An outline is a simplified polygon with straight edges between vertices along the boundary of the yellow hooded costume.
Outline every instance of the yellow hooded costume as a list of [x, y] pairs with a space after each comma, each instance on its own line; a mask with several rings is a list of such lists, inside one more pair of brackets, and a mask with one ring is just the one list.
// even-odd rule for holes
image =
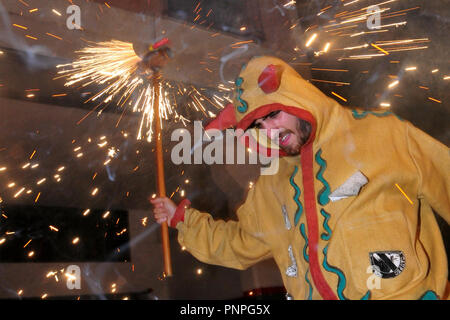
[[431, 208], [435, 209], [446, 221], [450, 223], [450, 160], [448, 148], [409, 123], [400, 119], [389, 111], [367, 111], [346, 109], [305, 80], [285, 62], [273, 57], [258, 57], [252, 59], [241, 72], [236, 82], [237, 91], [236, 106], [230, 106], [222, 112], [227, 116], [216, 119], [214, 125], [220, 129], [232, 125], [245, 130], [255, 120], [275, 110], [282, 110], [309, 122], [312, 127], [311, 136], [301, 150], [300, 156], [289, 157], [280, 152], [278, 172], [274, 175], [262, 175], [248, 193], [246, 200], [237, 211], [238, 221], [216, 221], [207, 213], [185, 207], [186, 202], [181, 203], [171, 224], [178, 229], [178, 240], [190, 253], [203, 262], [238, 269], [245, 269], [264, 259], [273, 258], [280, 269], [286, 290], [295, 299], [428, 299], [443, 298], [447, 280], [447, 259], [442, 237]]

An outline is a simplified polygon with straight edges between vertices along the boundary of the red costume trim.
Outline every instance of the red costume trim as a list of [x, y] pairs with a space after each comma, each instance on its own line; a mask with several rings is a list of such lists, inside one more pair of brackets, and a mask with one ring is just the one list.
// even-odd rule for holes
[[[304, 197], [307, 227], [308, 231], [309, 253], [309, 262], [311, 275], [315, 286], [322, 298], [328, 300], [337, 300], [337, 297], [323, 276], [319, 261], [318, 252], [318, 242], [319, 238], [318, 221], [318, 217], [316, 205], [316, 195], [314, 181], [313, 150], [313, 142], [316, 136], [317, 122], [311, 113], [297, 107], [287, 106], [277, 103], [262, 106], [253, 111], [248, 114], [238, 123], [237, 128], [245, 129], [256, 119], [263, 117], [273, 111], [277, 110], [281, 110], [296, 116], [311, 123], [311, 133], [309, 139], [301, 148], [301, 164], [303, 180]], [[279, 156], [285, 156], [286, 154], [280, 150]]]
[[191, 205], [191, 202], [187, 199], [183, 199], [178, 205], [174, 215], [170, 222], [170, 227], [175, 228], [178, 222], [184, 222], [185, 210], [185, 209]]
[[309, 262], [312, 279], [316, 287], [323, 299], [328, 300], [337, 300], [337, 297], [325, 279], [320, 268], [318, 253], [318, 238], [319, 240], [318, 232], [318, 218], [316, 204], [316, 195], [314, 185], [313, 154], [312, 142], [304, 146], [301, 151], [303, 183], [306, 218], [308, 231], [309, 253]]
[[205, 128], [205, 130], [216, 129], [221, 131], [231, 127], [234, 127], [237, 123], [235, 112], [235, 108], [233, 104], [228, 104], [216, 117], [216, 118], [209, 123]]

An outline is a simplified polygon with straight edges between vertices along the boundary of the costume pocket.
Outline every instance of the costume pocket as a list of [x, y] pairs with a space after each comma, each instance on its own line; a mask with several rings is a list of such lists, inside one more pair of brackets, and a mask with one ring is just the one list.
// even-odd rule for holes
[[354, 219], [344, 224], [343, 236], [351, 269], [351, 274], [355, 286], [362, 292], [371, 290], [373, 297], [384, 296], [397, 292], [412, 282], [419, 276], [421, 272], [418, 260], [413, 249], [411, 233], [404, 215], [400, 212], [390, 212], [369, 217]]

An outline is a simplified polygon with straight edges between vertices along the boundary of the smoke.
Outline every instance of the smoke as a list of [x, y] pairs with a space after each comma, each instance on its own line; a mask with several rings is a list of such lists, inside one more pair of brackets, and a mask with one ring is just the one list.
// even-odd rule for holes
[[[88, 286], [93, 294], [98, 296], [100, 300], [107, 300], [105, 293], [107, 291], [102, 285], [103, 280], [109, 269], [113, 268], [114, 264], [108, 263], [100, 263], [94, 271], [89, 264], [83, 265], [83, 277], [85, 282]], [[145, 231], [134, 237], [128, 242], [119, 247], [120, 251], [124, 251], [130, 248], [145, 239], [159, 228], [159, 224], [155, 223], [150, 226]], [[116, 270], [114, 270], [119, 278], [123, 276]], [[112, 252], [110, 258], [107, 258], [106, 261], [112, 260], [113, 253]]]
[[231, 53], [223, 56], [220, 58], [220, 76], [221, 80], [223, 83], [227, 83], [224, 76], [224, 69], [226, 64], [231, 60], [241, 55], [247, 51], [248, 51], [249, 48], [247, 44], [245, 44], [245, 45], [235, 50]]
[[1, 28], [0, 35], [0, 41], [7, 44], [11, 49], [17, 50], [19, 54], [23, 59], [29, 67], [41, 69], [45, 69], [54, 66], [54, 63], [51, 63], [49, 59], [42, 59], [45, 57], [54, 56], [50, 50], [46, 47], [41, 45], [28, 45], [23, 38], [15, 36], [12, 29], [12, 24], [10, 19], [9, 14], [0, 1], [0, 24]]

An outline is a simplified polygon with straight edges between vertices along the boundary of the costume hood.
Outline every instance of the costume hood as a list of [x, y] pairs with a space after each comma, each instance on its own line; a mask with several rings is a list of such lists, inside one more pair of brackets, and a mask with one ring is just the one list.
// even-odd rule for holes
[[[275, 110], [280, 110], [289, 113], [309, 122], [312, 128], [310, 137], [306, 144], [319, 141], [326, 138], [330, 121], [338, 115], [340, 107], [336, 101], [328, 97], [318, 89], [299, 75], [293, 68], [283, 61], [274, 57], [265, 56], [253, 58], [244, 66], [235, 82], [236, 90], [233, 104], [229, 104], [205, 129], [215, 129], [223, 130], [230, 127], [245, 130], [251, 125], [253, 121], [266, 115]], [[251, 129], [251, 134], [257, 142], [256, 147], [260, 153], [266, 147], [270, 149], [279, 148], [275, 145], [258, 141], [258, 129]], [[254, 148], [255, 144], [247, 138], [246, 145]], [[279, 156], [286, 156], [280, 149]]]

